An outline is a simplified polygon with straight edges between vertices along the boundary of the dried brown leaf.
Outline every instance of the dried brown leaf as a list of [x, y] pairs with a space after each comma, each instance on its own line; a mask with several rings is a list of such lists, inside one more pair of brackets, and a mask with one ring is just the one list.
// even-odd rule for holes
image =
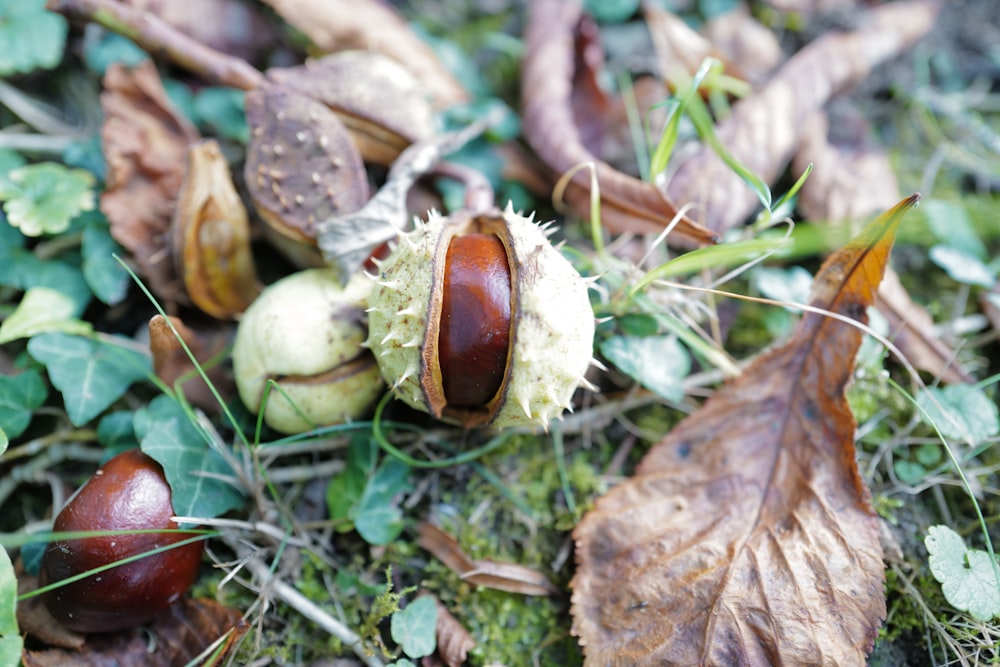
[[[807, 120], [834, 94], [865, 78], [875, 65], [894, 57], [924, 35], [933, 25], [937, 6], [934, 0], [915, 0], [890, 3], [876, 7], [863, 15], [862, 26], [855, 32], [827, 34], [808, 45], [787, 61], [762, 89], [734, 105], [731, 116], [717, 126], [718, 138], [731, 154], [766, 182], [773, 183], [788, 163], [799, 142]], [[721, 233], [744, 221], [758, 204], [755, 193], [706, 145], [681, 165], [666, 189], [669, 199], [679, 203], [694, 202], [698, 207], [696, 217], [712, 230]]]
[[488, 559], [472, 560], [463, 552], [454, 538], [443, 530], [426, 521], [420, 524], [418, 544], [444, 563], [463, 580], [476, 585], [499, 590], [526, 595], [545, 596], [559, 594], [559, 589], [550, 582], [545, 575], [531, 568], [513, 563], [500, 562]]
[[[540, 0], [532, 4], [525, 39], [525, 51], [521, 81], [524, 135], [544, 162], [555, 172], [560, 175], [581, 164], [594, 163], [600, 189], [602, 224], [613, 232], [659, 233], [671, 221], [678, 210], [655, 186], [618, 171], [592, 154], [583, 144], [572, 111], [572, 88], [577, 66], [574, 62], [576, 33], [583, 12], [578, 1]], [[579, 215], [590, 216], [590, 172], [581, 169], [574, 174], [566, 190], [566, 201]], [[683, 218], [670, 235], [669, 242], [690, 245], [702, 245], [715, 242], [715, 235], [689, 219]]]
[[475, 647], [476, 642], [468, 631], [437, 597], [422, 591], [421, 595], [431, 595], [434, 599], [437, 609], [436, 637], [437, 641], [437, 654], [441, 661], [449, 667], [457, 667], [465, 663], [469, 651]]
[[187, 302], [187, 297], [176, 272], [172, 256], [170, 227], [178, 192], [182, 181], [187, 146], [199, 139], [196, 129], [177, 112], [166, 96], [155, 67], [151, 61], [145, 61], [131, 71], [116, 63], [107, 69], [101, 103], [106, 118], [101, 132], [104, 153], [107, 163], [107, 188], [101, 196], [100, 206], [109, 221], [112, 236], [133, 255], [140, 272], [155, 295], [168, 305]]
[[[740, 377], [727, 384], [645, 456], [635, 476], [602, 497], [576, 528], [578, 569], [572, 584], [573, 632], [579, 636], [589, 665], [859, 665], [872, 645], [885, 610], [879, 524], [857, 469], [853, 442], [855, 423], [843, 393], [862, 337], [858, 328], [819, 313], [806, 313], [789, 343], [758, 358]], [[915, 195], [872, 223], [860, 237], [830, 258], [817, 275], [811, 305], [862, 322], [872, 302], [902, 213], [917, 201]]]
[[735, 7], [710, 19], [705, 25], [706, 35], [713, 47], [723, 54], [727, 72], [755, 84], [763, 81], [785, 57], [775, 34], [751, 15], [748, 5], [740, 4]]
[[[189, 378], [182, 383], [181, 389], [189, 402], [202, 409], [214, 413], [220, 408], [217, 401], [204, 381], [196, 372], [194, 365], [188, 357], [166, 319], [160, 315], [154, 315], [149, 322], [150, 349], [155, 373], [160, 380], [172, 387], [185, 376]], [[204, 364], [220, 353], [228, 346], [232, 332], [223, 327], [214, 326], [209, 333], [200, 333], [192, 329], [177, 317], [170, 316], [170, 322], [199, 363]], [[205, 372], [224, 400], [234, 395], [233, 381], [225, 365], [216, 364], [205, 368]]]
[[[831, 137], [827, 113], [818, 113], [810, 118], [792, 165], [793, 173], [801, 173], [811, 162], [815, 168], [801, 190], [798, 205], [807, 219], [817, 221], [846, 222], [864, 219], [889, 206], [900, 197], [896, 176], [885, 150], [873, 144], [869, 124], [860, 113], [844, 104], [836, 104], [829, 113], [835, 113], [836, 135]], [[935, 334], [932, 318], [926, 310], [914, 302], [890, 266], [880, 284], [876, 306], [889, 323], [889, 337], [914, 366], [948, 382], [970, 381], [970, 377], [955, 362], [955, 352]]]
[[[84, 635], [67, 629], [53, 616], [44, 603], [42, 596], [33, 596], [17, 602], [16, 612], [17, 626], [21, 633], [29, 636], [48, 646], [77, 650], [84, 646], [86, 639]], [[38, 576], [29, 575], [22, 570], [19, 558], [17, 577], [18, 595], [38, 589]]]
[[[44, 650], [25, 651], [22, 658], [25, 667], [169, 667], [187, 664], [218, 639], [231, 632], [226, 644], [230, 647], [248, 629], [240, 612], [226, 607], [210, 599], [191, 599], [185, 598], [160, 615], [148, 626], [105, 635], [88, 635], [86, 645], [78, 651], [56, 648]], [[202, 664], [215, 665], [221, 661], [212, 661]]]
[[247, 212], [234, 186], [228, 165], [216, 141], [206, 140], [189, 146], [185, 174], [180, 190], [173, 220], [173, 253], [188, 294], [195, 305], [208, 314], [221, 319], [236, 319], [259, 294], [261, 288], [257, 279], [250, 244], [250, 230]]
[[413, 33], [405, 21], [391, 5], [377, 0], [326, 0], [320, 3], [313, 0], [264, 0], [287, 22], [308, 36], [316, 46], [325, 51], [356, 49], [378, 52], [388, 56], [408, 69], [421, 83], [437, 110], [468, 101], [469, 95], [440, 62], [430, 47]]

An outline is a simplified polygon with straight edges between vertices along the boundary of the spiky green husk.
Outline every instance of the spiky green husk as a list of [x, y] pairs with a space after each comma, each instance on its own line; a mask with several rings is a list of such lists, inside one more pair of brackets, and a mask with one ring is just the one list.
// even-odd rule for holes
[[[515, 304], [511, 362], [497, 410], [487, 424], [495, 428], [545, 425], [570, 407], [575, 388], [586, 382], [584, 376], [592, 360], [594, 318], [584, 280], [566, 259], [552, 246], [542, 228], [508, 207], [502, 214], [507, 228], [512, 257], [511, 268]], [[429, 412], [428, 400], [420, 381], [426, 370], [421, 348], [425, 339], [433, 281], [432, 266], [442, 232], [452, 220], [433, 213], [426, 223], [419, 223], [414, 231], [401, 236], [393, 253], [382, 263], [369, 300], [369, 345], [396, 396], [416, 408]]]

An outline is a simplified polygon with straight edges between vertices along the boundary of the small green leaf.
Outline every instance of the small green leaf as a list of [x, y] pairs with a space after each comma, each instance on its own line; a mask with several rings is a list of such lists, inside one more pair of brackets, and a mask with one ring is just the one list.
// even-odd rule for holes
[[70, 220], [81, 212], [94, 209], [94, 188], [96, 180], [90, 172], [80, 169], [70, 169], [55, 163], [48, 162], [21, 167], [10, 172], [6, 181], [0, 181], [0, 200], [4, 201], [4, 208], [10, 224], [18, 228], [27, 236], [62, 233], [69, 227]]
[[58, 332], [50, 332], [35, 336], [28, 342], [28, 353], [46, 366], [51, 382], [62, 393], [66, 410], [73, 424], [79, 426], [88, 422], [121, 397], [133, 382], [146, 378], [152, 373], [149, 357], [122, 346]]
[[989, 554], [985, 550], [968, 550], [960, 535], [947, 526], [937, 525], [929, 528], [925, 543], [929, 555], [928, 564], [933, 575], [942, 585], [942, 592], [950, 604], [961, 611], [966, 611], [977, 620], [986, 621], [1000, 615], [1000, 584], [995, 563], [991, 563]]
[[431, 596], [421, 596], [412, 601], [406, 608], [393, 614], [391, 618], [390, 627], [392, 639], [401, 646], [406, 655], [412, 658], [419, 658], [432, 654], [436, 648], [437, 605]]
[[126, 296], [130, 282], [128, 274], [114, 256], [116, 254], [122, 255], [122, 249], [111, 236], [107, 222], [101, 217], [89, 222], [84, 228], [82, 241], [83, 273], [88, 285], [96, 297], [106, 304], [115, 305], [121, 302]]
[[611, 24], [622, 23], [634, 15], [638, 9], [639, 5], [639, 0], [585, 0], [584, 5], [586, 12], [594, 18], [597, 22], [604, 24]]
[[5, 549], [0, 548], [0, 664], [7, 665], [16, 665], [20, 664], [23, 643], [16, 619], [17, 595], [17, 582], [11, 561]]
[[401, 511], [396, 503], [396, 497], [410, 488], [408, 483], [409, 467], [397, 459], [389, 457], [376, 469], [375, 463], [378, 446], [366, 434], [353, 439], [350, 446], [345, 469], [332, 479], [327, 489], [327, 505], [331, 519], [338, 520], [346, 519], [350, 521], [339, 528], [346, 531], [352, 527], [369, 543], [375, 545], [386, 544], [397, 538], [404, 526]]
[[27, 370], [16, 375], [0, 376], [0, 427], [8, 438], [15, 438], [22, 434], [30, 423], [34, 412], [45, 402], [48, 394], [46, 387], [39, 372], [34, 370]]
[[989, 256], [989, 252], [977, 233], [964, 206], [957, 202], [933, 199], [921, 202], [920, 208], [933, 234], [939, 242], [980, 260], [986, 260]]
[[969, 385], [957, 384], [943, 387], [930, 387], [917, 394], [917, 402], [926, 414], [925, 418], [933, 422], [946, 438], [965, 441], [974, 446], [995, 435], [1000, 434], [1000, 415], [996, 404], [985, 395], [981, 390]]
[[804, 268], [800, 266], [795, 266], [787, 269], [767, 267], [757, 267], [752, 274], [753, 282], [758, 291], [764, 296], [777, 301], [805, 304], [809, 304], [813, 280], [812, 275]]
[[901, 482], [908, 484], [916, 484], [924, 480], [927, 475], [927, 469], [919, 463], [905, 459], [894, 460], [893, 469], [896, 476]]
[[138, 440], [135, 435], [134, 422], [134, 414], [129, 411], [119, 411], [105, 414], [101, 419], [98, 425], [97, 432], [98, 440], [107, 451], [113, 454], [139, 446]]
[[121, 35], [102, 29], [97, 29], [87, 33], [83, 46], [83, 54], [86, 65], [93, 73], [103, 76], [110, 65], [114, 63], [120, 63], [125, 66], [133, 68], [149, 58], [149, 54], [138, 46], [131, 40]]
[[73, 300], [62, 292], [46, 287], [33, 287], [26, 292], [17, 307], [0, 326], [0, 344], [46, 332], [58, 331], [70, 334], [86, 335], [92, 332], [92, 325], [75, 317], [80, 312]]
[[684, 396], [682, 381], [690, 372], [690, 358], [686, 350], [674, 336], [653, 336], [647, 337], [625, 336], [613, 336], [600, 343], [600, 353], [620, 370], [644, 386], [670, 401], [681, 401]]
[[202, 89], [194, 96], [193, 107], [199, 121], [206, 124], [216, 133], [226, 138], [235, 140], [247, 145], [249, 141], [249, 129], [244, 110], [244, 91], [226, 87], [207, 87]]
[[68, 28], [65, 18], [58, 14], [45, 10], [45, 0], [0, 0], [0, 43], [3, 47], [0, 51], [0, 78], [16, 73], [27, 73], [39, 68], [49, 69], [55, 67], [61, 60]]
[[997, 281], [990, 269], [979, 259], [953, 247], [939, 244], [932, 247], [929, 252], [929, 258], [949, 275], [956, 282], [984, 287], [992, 287]]
[[241, 491], [224, 478], [234, 478], [234, 473], [220, 453], [211, 448], [205, 438], [179, 403], [170, 396], [159, 396], [146, 407], [136, 412], [134, 420], [136, 436], [140, 441], [142, 450], [161, 464], [172, 491], [172, 500], [175, 512], [180, 516], [215, 517], [242, 506], [244, 501]]

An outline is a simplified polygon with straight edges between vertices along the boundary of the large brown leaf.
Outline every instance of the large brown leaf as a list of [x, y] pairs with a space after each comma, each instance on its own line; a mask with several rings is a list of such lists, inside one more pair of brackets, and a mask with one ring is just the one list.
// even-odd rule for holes
[[[871, 646], [885, 611], [882, 557], [877, 520], [856, 466], [853, 439], [855, 424], [843, 394], [862, 335], [857, 328], [827, 315], [806, 312], [789, 343], [760, 357], [738, 378], [725, 386], [646, 455], [635, 476], [602, 497], [576, 528], [578, 570], [573, 582], [574, 631], [584, 648], [588, 665], [860, 665]], [[827, 261], [816, 278], [811, 305], [861, 322], [874, 298], [901, 215], [918, 200], [916, 194], [868, 226], [861, 236]]]
[[[593, 163], [600, 189], [602, 224], [613, 232], [659, 233], [670, 222], [678, 210], [655, 186], [618, 171], [594, 155], [584, 145], [572, 109], [573, 83], [582, 79], [576, 76], [576, 32], [581, 20], [582, 8], [576, 0], [540, 0], [531, 4], [531, 12], [525, 37], [525, 51], [521, 81], [525, 137], [545, 163], [558, 175], [584, 163]], [[566, 201], [579, 214], [590, 217], [590, 173], [581, 169], [573, 176], [566, 191]], [[682, 218], [669, 237], [670, 242], [688, 245], [702, 245], [715, 242], [716, 235], [687, 218]]]

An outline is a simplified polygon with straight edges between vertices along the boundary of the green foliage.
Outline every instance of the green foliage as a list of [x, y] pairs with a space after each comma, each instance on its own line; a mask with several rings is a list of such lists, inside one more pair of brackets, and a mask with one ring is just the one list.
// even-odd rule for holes
[[44, 332], [62, 332], [68, 334], [86, 335], [92, 332], [92, 324], [76, 318], [80, 314], [80, 310], [70, 297], [62, 292], [46, 287], [33, 287], [27, 291], [14, 311], [0, 326], [0, 344], [21, 338], [28, 338]]
[[0, 425], [6, 438], [16, 438], [21, 435], [30, 423], [34, 411], [42, 405], [47, 398], [48, 392], [39, 372], [35, 370], [26, 370], [16, 375], [0, 376]]
[[0, 664], [9, 665], [15, 665], [19, 664], [23, 642], [18, 628], [16, 616], [17, 596], [17, 583], [11, 561], [5, 549], [0, 548]]
[[995, 271], [978, 258], [958, 249], [948, 245], [939, 244], [932, 247], [929, 252], [930, 259], [941, 268], [955, 281], [965, 284], [989, 288], [996, 282]]
[[601, 354], [620, 370], [644, 386], [670, 401], [682, 401], [685, 392], [682, 381], [690, 372], [690, 355], [674, 335], [644, 337], [620, 335], [611, 337], [601, 342], [599, 347]]
[[585, 0], [584, 5], [586, 12], [599, 22], [609, 24], [620, 23], [628, 19], [635, 14], [639, 6], [639, 0]]
[[62, 394], [67, 413], [72, 423], [77, 426], [83, 425], [98, 415], [124, 394], [132, 383], [145, 378], [151, 374], [149, 358], [128, 348], [108, 342], [57, 332], [38, 334], [28, 342], [28, 351], [31, 356], [46, 366], [51, 382]]
[[93, 29], [84, 43], [83, 58], [88, 68], [97, 75], [103, 76], [110, 65], [114, 63], [119, 63], [127, 67], [135, 67], [143, 61], [149, 59], [149, 55], [128, 38], [91, 25]]
[[1000, 417], [996, 403], [989, 399], [982, 390], [969, 385], [957, 384], [943, 387], [930, 387], [917, 394], [917, 402], [926, 414], [925, 419], [932, 421], [946, 438], [962, 441], [974, 446], [1000, 433]]
[[46, 162], [17, 168], [9, 172], [4, 179], [0, 179], [0, 201], [4, 201], [4, 208], [10, 224], [18, 228], [27, 236], [39, 236], [43, 234], [57, 234], [69, 228], [70, 220], [81, 212], [93, 209], [95, 201], [94, 194], [95, 178], [90, 172], [80, 169], [71, 169], [56, 163]]
[[87, 284], [97, 298], [109, 305], [116, 305], [125, 298], [130, 284], [130, 277], [113, 255], [122, 255], [122, 249], [112, 237], [106, 220], [101, 216], [96, 216], [85, 224], [82, 239], [82, 271]]
[[136, 411], [134, 419], [135, 435], [139, 440], [143, 451], [160, 463], [173, 492], [174, 508], [178, 515], [197, 517], [215, 517], [242, 506], [244, 498], [238, 487], [226, 480], [235, 474], [221, 454], [209, 446], [207, 439], [196, 426], [193, 416], [188, 414], [176, 400], [168, 396], [159, 396], [146, 407]]
[[405, 589], [399, 592], [393, 591], [392, 570], [391, 566], [386, 568], [385, 575], [386, 582], [384, 587], [378, 595], [373, 599], [372, 604], [361, 624], [359, 631], [361, 638], [376, 644], [382, 644], [379, 626], [385, 619], [400, 611], [400, 602], [404, 596], [416, 589]]
[[402, 649], [406, 655], [412, 658], [419, 658], [429, 655], [434, 652], [436, 645], [437, 606], [433, 598], [429, 596], [421, 596], [409, 603], [406, 608], [393, 614], [390, 623], [391, 637]]
[[366, 434], [361, 434], [352, 439], [348, 452], [345, 469], [331, 480], [327, 489], [326, 500], [331, 519], [344, 521], [341, 528], [347, 530], [353, 526], [368, 543], [375, 545], [387, 544], [399, 536], [403, 528], [402, 512], [395, 499], [410, 488], [407, 480], [411, 469], [404, 463], [393, 457], [388, 457], [376, 468], [378, 444]]
[[4, 44], [0, 52], [0, 77], [21, 73], [27, 73], [39, 68], [49, 69], [55, 67], [61, 60], [68, 28], [66, 20], [62, 16], [45, 10], [45, 0], [0, 0], [0, 43]]
[[244, 91], [223, 87], [207, 87], [198, 91], [192, 102], [192, 108], [198, 121], [220, 136], [245, 144], [249, 142], [249, 128], [244, 112], [244, 99], [245, 95]]
[[968, 549], [959, 535], [947, 526], [930, 526], [925, 542], [929, 554], [928, 563], [932, 574], [942, 585], [942, 592], [949, 603], [957, 609], [968, 612], [974, 619], [986, 621], [1000, 615], [1000, 570], [986, 551]]

